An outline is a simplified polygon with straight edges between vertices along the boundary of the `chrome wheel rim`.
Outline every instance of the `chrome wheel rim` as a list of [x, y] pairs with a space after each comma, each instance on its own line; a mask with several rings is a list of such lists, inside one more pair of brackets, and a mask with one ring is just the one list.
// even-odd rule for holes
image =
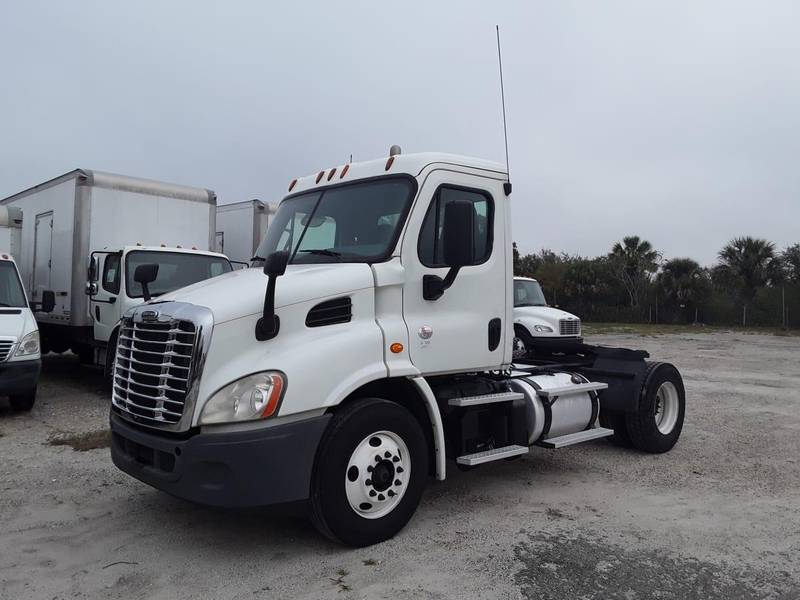
[[408, 449], [401, 437], [392, 432], [383, 430], [373, 433], [367, 436], [357, 445], [350, 458], [345, 474], [345, 488], [347, 499], [353, 511], [366, 519], [377, 519], [391, 512], [400, 502], [408, 485], [411, 472], [411, 464]]
[[678, 420], [679, 406], [679, 397], [678, 392], [674, 384], [670, 382], [663, 382], [657, 390], [656, 397], [655, 421], [658, 429], [662, 434], [669, 434], [674, 428]]
[[519, 359], [527, 357], [527, 348], [523, 340], [519, 337], [515, 336], [512, 343], [512, 355], [513, 359]]

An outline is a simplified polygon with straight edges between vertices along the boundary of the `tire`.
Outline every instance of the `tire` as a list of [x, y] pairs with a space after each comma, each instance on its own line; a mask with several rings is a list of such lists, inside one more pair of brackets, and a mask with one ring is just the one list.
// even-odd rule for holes
[[611, 443], [616, 446], [627, 448], [632, 446], [628, 430], [624, 413], [612, 411], [605, 411], [601, 409], [599, 415], [599, 422], [601, 426], [613, 430], [614, 434], [606, 438]]
[[626, 424], [632, 445], [639, 450], [650, 453], [663, 453], [672, 449], [679, 439], [683, 426], [685, 411], [685, 391], [682, 379], [677, 369], [669, 363], [651, 362], [648, 366], [642, 390], [639, 412], [625, 415]]
[[13, 410], [19, 412], [26, 412], [31, 410], [35, 402], [36, 396], [36, 387], [31, 391], [26, 393], [9, 396], [9, 401]]
[[[512, 356], [514, 360], [524, 359], [529, 357], [532, 355], [533, 347], [533, 339], [529, 332], [524, 327], [519, 325], [514, 325], [514, 338], [512, 348]], [[518, 344], [522, 346], [518, 349]]]
[[[322, 534], [335, 541], [355, 547], [368, 546], [391, 538], [407, 524], [418, 506], [428, 473], [428, 448], [422, 426], [407, 409], [393, 402], [374, 398], [355, 401], [335, 414], [328, 427], [319, 446], [311, 483], [310, 514], [312, 522]], [[370, 482], [377, 472], [382, 482]]]

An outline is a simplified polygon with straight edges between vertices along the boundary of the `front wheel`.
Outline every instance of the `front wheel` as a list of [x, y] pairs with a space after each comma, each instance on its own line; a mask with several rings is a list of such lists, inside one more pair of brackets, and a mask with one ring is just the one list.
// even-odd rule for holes
[[31, 410], [35, 402], [36, 396], [36, 388], [26, 393], [13, 395], [8, 398], [11, 406], [14, 411], [22, 412]]
[[685, 391], [682, 379], [677, 369], [669, 363], [649, 362], [642, 393], [643, 397], [638, 412], [626, 415], [626, 427], [632, 445], [639, 450], [652, 453], [663, 453], [669, 451], [677, 442], [682, 430], [685, 412]]
[[421, 425], [408, 410], [397, 404], [383, 399], [363, 399], [350, 404], [334, 415], [319, 447], [313, 476], [310, 501], [312, 522], [327, 537], [351, 546], [366, 546], [391, 538], [404, 527], [416, 510], [427, 478], [428, 448]]

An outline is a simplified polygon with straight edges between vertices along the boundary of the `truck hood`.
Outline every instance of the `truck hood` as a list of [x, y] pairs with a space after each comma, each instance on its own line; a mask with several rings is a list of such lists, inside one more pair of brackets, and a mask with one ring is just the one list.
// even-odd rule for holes
[[13, 337], [18, 341], [26, 334], [37, 329], [35, 322], [29, 309], [24, 308], [9, 310], [20, 310], [20, 314], [0, 314], [0, 337]]
[[578, 319], [575, 315], [559, 309], [547, 306], [533, 306], [529, 307], [515, 307], [513, 311], [515, 318], [520, 317], [528, 317], [540, 319], [546, 321], [558, 322], [561, 319]]
[[[268, 279], [260, 268], [249, 268], [235, 271], [209, 279], [155, 298], [150, 304], [172, 301], [185, 302], [209, 308], [213, 314], [215, 323], [221, 323], [243, 317], [262, 313], [265, 293]], [[277, 279], [275, 289], [275, 309], [294, 304], [334, 296], [344, 295], [357, 290], [375, 287], [372, 271], [368, 264], [358, 263], [327, 264], [293, 265], [288, 266], [285, 274]]]

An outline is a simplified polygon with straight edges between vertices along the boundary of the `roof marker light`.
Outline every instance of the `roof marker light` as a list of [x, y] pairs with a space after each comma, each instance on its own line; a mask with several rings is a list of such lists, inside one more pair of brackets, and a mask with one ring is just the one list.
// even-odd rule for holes
[[290, 183], [288, 189], [288, 191], [292, 191], [292, 190], [295, 186], [296, 185], [298, 180], [295, 177]]
[[166, 244], [162, 243], [161, 242], [160, 247], [166, 247]]
[[327, 180], [329, 181], [332, 179], [336, 172], [336, 168], [335, 167], [331, 169], [328, 175]]
[[349, 169], [349, 164], [345, 164], [342, 170], [340, 175], [340, 179], [344, 178], [344, 177], [347, 173]]
[[8, 258], [10, 257], [6, 254], [2, 254], [2, 258], [6, 260], [10, 259]]
[[385, 168], [385, 171], [388, 171], [391, 167], [393, 163], [395, 158], [394, 156], [390, 156], [387, 161]]
[[177, 248], [181, 249], [183, 247], [181, 245], [177, 245]]
[[197, 250], [197, 247], [196, 246], [192, 246], [191, 250], [192, 249], [193, 250]]
[[322, 172], [321, 170], [317, 176], [316, 181], [317, 185], [318, 184], [324, 175], [324, 170]]

